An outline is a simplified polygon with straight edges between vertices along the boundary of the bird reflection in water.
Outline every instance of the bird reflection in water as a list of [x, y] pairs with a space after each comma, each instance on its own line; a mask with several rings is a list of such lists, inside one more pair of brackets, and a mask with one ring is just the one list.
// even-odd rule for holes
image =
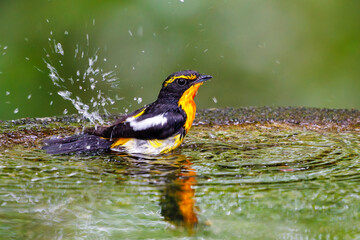
[[162, 191], [163, 193], [160, 202], [161, 209], [161, 213], [167, 221], [172, 222], [176, 225], [183, 226], [187, 228], [193, 228], [198, 223], [198, 219], [195, 208], [195, 191], [192, 187], [196, 185], [196, 174], [195, 170], [191, 166], [191, 162], [185, 159], [179, 169], [167, 175], [167, 183]]
[[175, 225], [176, 226], [185, 228], [190, 231], [194, 230], [198, 222], [197, 209], [195, 205], [195, 192], [194, 187], [197, 183], [196, 178], [196, 171], [191, 166], [192, 164], [186, 156], [177, 154], [172, 154], [151, 158], [147, 156], [131, 156], [123, 154], [116, 154], [127, 161], [127, 168], [124, 173], [126, 175], [150, 177], [151, 183], [156, 185], [162, 194], [159, 200], [160, 201], [161, 213], [165, 220]]

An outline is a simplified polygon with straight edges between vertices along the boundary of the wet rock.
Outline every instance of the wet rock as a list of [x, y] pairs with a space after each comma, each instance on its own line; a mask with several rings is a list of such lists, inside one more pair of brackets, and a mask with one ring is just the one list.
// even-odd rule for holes
[[[314, 130], [337, 131], [353, 131], [360, 132], [360, 111], [353, 109], [326, 109], [298, 107], [243, 107], [239, 108], [207, 109], [198, 111], [193, 125], [210, 125], [214, 126], [233, 125], [238, 125], [242, 126], [258, 124], [262, 125], [275, 126], [279, 124], [289, 127], [301, 127]], [[14, 144], [22, 144], [26, 146], [32, 146], [37, 144], [46, 137], [54, 134], [67, 135], [72, 134], [76, 131], [81, 131], [84, 125], [89, 126], [89, 122], [78, 115], [39, 118], [28, 118], [6, 121], [0, 121], [0, 147], [8, 147]], [[106, 122], [111, 123], [122, 115], [113, 114], [108, 116], [103, 116]]]

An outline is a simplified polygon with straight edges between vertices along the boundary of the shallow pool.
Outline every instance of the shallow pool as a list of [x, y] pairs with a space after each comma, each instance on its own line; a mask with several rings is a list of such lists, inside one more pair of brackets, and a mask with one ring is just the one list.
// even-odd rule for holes
[[273, 124], [253, 124], [245, 126], [194, 126], [180, 148], [172, 154], [156, 157], [132, 156], [114, 154], [57, 156], [45, 154], [38, 146], [26, 147], [19, 145], [4, 149], [0, 154], [0, 238], [25, 239], [227, 239], [360, 239], [360, 137], [358, 132], [313, 131]]

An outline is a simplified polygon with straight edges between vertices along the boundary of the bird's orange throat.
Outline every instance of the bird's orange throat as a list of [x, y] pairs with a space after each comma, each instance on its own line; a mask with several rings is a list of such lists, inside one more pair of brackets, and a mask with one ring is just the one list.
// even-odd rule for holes
[[178, 103], [180, 107], [184, 110], [187, 116], [187, 118], [184, 126], [185, 126], [186, 133], [188, 132], [191, 127], [192, 124], [195, 117], [196, 111], [196, 105], [194, 101], [194, 97], [195, 97], [199, 88], [203, 83], [201, 82], [202, 83], [198, 83], [192, 86], [184, 92]]

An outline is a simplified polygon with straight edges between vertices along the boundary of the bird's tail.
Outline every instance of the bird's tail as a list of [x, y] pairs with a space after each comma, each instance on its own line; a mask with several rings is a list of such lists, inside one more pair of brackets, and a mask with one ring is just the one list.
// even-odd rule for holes
[[75, 135], [63, 138], [51, 138], [44, 140], [44, 144], [43, 148], [47, 153], [52, 154], [59, 154], [78, 153], [82, 153], [99, 152], [109, 151], [112, 144], [112, 142], [108, 140], [101, 138], [102, 137], [86, 134], [78, 134], [80, 135]]

